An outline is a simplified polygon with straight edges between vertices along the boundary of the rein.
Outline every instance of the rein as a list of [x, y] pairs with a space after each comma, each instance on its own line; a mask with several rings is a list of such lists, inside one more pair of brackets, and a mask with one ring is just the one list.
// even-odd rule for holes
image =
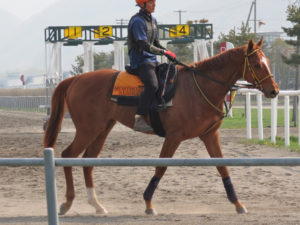
[[[236, 89], [243, 88], [256, 88], [262, 91], [263, 90], [262, 83], [264, 81], [269, 78], [273, 77], [273, 75], [269, 74], [260, 80], [254, 71], [249, 61], [249, 57], [257, 52], [262, 49], [256, 49], [251, 52], [247, 55], [247, 49], [245, 49], [245, 53], [244, 55], [245, 57], [243, 73], [243, 79], [246, 80], [245, 77], [247, 69], [247, 66], [249, 70], [250, 70], [252, 78], [253, 78], [255, 85], [251, 84], [236, 84], [232, 86], [227, 85], [226, 83], [215, 79], [207, 75], [202, 73], [198, 70], [195, 68], [187, 65], [181, 62], [176, 59], [173, 60], [174, 64], [180, 65], [193, 72], [193, 79], [197, 88], [201, 94], [208, 104], [214, 108], [217, 111], [223, 114], [223, 118], [227, 116], [229, 111], [232, 107], [236, 91]], [[219, 84], [226, 86], [230, 89], [230, 101], [229, 108], [226, 103], [225, 101], [225, 105], [226, 113], [219, 109], [216, 105], [212, 103], [204, 93], [201, 88], [196, 79], [195, 74], [198, 74], [203, 77], [207, 78], [207, 79]]]
[[[201, 136], [205, 135], [206, 134], [211, 130], [225, 117], [227, 117], [229, 112], [232, 107], [233, 103], [236, 93], [236, 89], [241, 88], [256, 88], [262, 91], [263, 89], [261, 83], [267, 79], [273, 77], [273, 75], [269, 74], [260, 80], [257, 75], [255, 73], [249, 61], [249, 56], [253, 55], [253, 54], [262, 49], [256, 49], [251, 52], [252, 53], [247, 54], [247, 49], [245, 49], [245, 53], [244, 55], [245, 57], [243, 73], [243, 79], [246, 80], [245, 77], [247, 69], [247, 66], [250, 71], [255, 84], [255, 85], [251, 84], [247, 85], [248, 84], [238, 85], [236, 84], [230, 87], [229, 86], [229, 85], [224, 82], [215, 79], [207, 75], [202, 73], [198, 70], [193, 67], [187, 65], [175, 59], [173, 60], [174, 64], [180, 65], [193, 72], [193, 79], [197, 88], [206, 102], [218, 112], [224, 115], [217, 121], [212, 124]], [[199, 84], [196, 79], [195, 74], [198, 74], [203, 77], [216, 83], [229, 87], [230, 91], [230, 98], [229, 107], [226, 102], [227, 101], [224, 101], [225, 109], [226, 109], [226, 113], [225, 113], [209, 100], [209, 99], [202, 90]]]
[[272, 74], [268, 74], [268, 75], [261, 79], [260, 80], [254, 71], [253, 68], [250, 63], [249, 60], [249, 56], [253, 55], [254, 54], [260, 50], [262, 49], [256, 49], [247, 55], [247, 48], [245, 51], [245, 52], [244, 70], [243, 71], [243, 79], [246, 80], [245, 77], [247, 66], [250, 71], [255, 84], [254, 87], [262, 91], [263, 89], [262, 85], [261, 85], [263, 81], [264, 81], [269, 78], [273, 77], [273, 75]]
[[219, 84], [223, 85], [228, 86], [226, 83], [215, 79], [205, 74], [201, 73], [202, 72], [198, 70], [193, 67], [187, 65], [181, 62], [176, 59], [173, 60], [175, 65], [180, 65], [191, 71], [195, 74], [195, 73], [200, 75], [201, 76], [206, 78], [207, 79]]

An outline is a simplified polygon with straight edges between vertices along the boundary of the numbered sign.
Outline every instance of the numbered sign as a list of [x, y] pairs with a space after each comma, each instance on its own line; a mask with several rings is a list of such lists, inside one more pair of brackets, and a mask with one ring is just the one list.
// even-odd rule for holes
[[69, 27], [65, 29], [64, 30], [64, 37], [68, 39], [76, 39], [80, 37], [82, 37], [82, 28], [80, 27]]
[[177, 25], [176, 27], [172, 27], [170, 30], [170, 37], [177, 37], [188, 36], [190, 33], [189, 25]]
[[177, 36], [188, 36], [190, 32], [189, 33], [190, 29], [189, 31], [189, 25], [178, 25], [176, 26], [177, 30]]
[[113, 31], [112, 26], [100, 26], [99, 29], [95, 30], [95, 38], [102, 38], [111, 37], [113, 35]]
[[176, 27], [172, 27], [171, 29], [170, 27], [170, 35], [169, 33], [170, 37], [177, 37], [177, 31]]

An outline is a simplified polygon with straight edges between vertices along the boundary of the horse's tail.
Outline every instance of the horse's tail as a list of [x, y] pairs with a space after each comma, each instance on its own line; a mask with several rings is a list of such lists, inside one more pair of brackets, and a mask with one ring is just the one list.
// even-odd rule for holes
[[50, 147], [55, 147], [56, 140], [60, 129], [61, 125], [65, 112], [65, 102], [66, 92], [68, 88], [72, 82], [74, 78], [75, 77], [71, 77], [61, 82], [56, 88], [52, 96], [51, 109], [50, 117], [48, 121], [47, 120], [47, 124], [44, 136], [44, 146], [45, 148]]

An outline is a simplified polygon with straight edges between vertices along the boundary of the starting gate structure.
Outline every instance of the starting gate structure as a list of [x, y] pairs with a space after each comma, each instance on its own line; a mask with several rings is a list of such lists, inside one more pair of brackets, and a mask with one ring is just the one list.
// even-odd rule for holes
[[[44, 29], [45, 43], [45, 72], [46, 94], [48, 101], [45, 106], [48, 118], [50, 113], [50, 101], [53, 91], [57, 84], [63, 80], [62, 57], [62, 46], [75, 46], [82, 45], [84, 53], [83, 56], [84, 63], [83, 72], [94, 71], [94, 46], [113, 44], [114, 52], [114, 62], [113, 69], [120, 70], [124, 70], [125, 66], [124, 48], [127, 42], [127, 25], [106, 25], [102, 26], [50, 26]], [[194, 51], [194, 61], [198, 61], [209, 57], [207, 46], [209, 44], [206, 42], [213, 38], [213, 24], [170, 24], [168, 25], [158, 25], [159, 37], [162, 45], [166, 47], [167, 44], [186, 43], [192, 43]], [[213, 55], [213, 44], [211, 40], [210, 45], [211, 55]], [[161, 62], [165, 62], [165, 57], [161, 57]], [[46, 125], [47, 119], [46, 117], [44, 126]]]
[[[107, 25], [103, 26], [52, 26], [45, 28], [44, 32], [45, 38], [45, 56], [46, 78], [46, 83], [47, 89], [57, 85], [63, 79], [62, 68], [62, 46], [75, 46], [82, 45], [84, 52], [84, 72], [88, 72], [94, 70], [93, 56], [94, 52], [94, 46], [113, 44], [114, 50], [114, 69], [123, 70], [125, 66], [124, 63], [124, 50], [127, 40], [127, 25]], [[162, 45], [181, 43], [193, 43], [194, 51], [194, 60], [196, 61], [209, 57], [206, 41], [213, 39], [213, 28], [212, 24], [187, 24], [183, 25], [175, 24], [170, 24], [168, 25], [158, 25], [159, 35]], [[210, 42], [211, 56], [213, 51], [212, 42]]]

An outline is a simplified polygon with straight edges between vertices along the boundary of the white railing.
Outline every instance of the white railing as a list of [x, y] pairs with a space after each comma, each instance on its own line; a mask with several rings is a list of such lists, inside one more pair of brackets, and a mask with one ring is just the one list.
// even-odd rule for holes
[[[50, 101], [50, 97], [42, 96], [0, 96], [0, 109], [17, 110], [37, 112], [46, 112], [49, 107]], [[280, 91], [277, 97], [271, 100], [271, 142], [276, 144], [277, 126], [277, 118], [278, 100], [278, 96], [285, 96], [284, 97], [284, 115], [285, 121], [284, 123], [285, 145], [288, 146], [290, 145], [290, 121], [289, 112], [290, 108], [289, 99], [290, 96], [296, 96], [300, 97], [300, 90], [296, 91]], [[252, 140], [251, 114], [251, 95], [256, 95], [257, 99], [258, 121], [258, 137], [261, 141], [264, 137], [263, 130], [263, 117], [262, 94], [260, 91], [252, 89], [239, 89], [238, 92], [246, 95], [246, 108], [247, 130], [247, 138]], [[300, 146], [300, 105], [299, 103], [298, 118], [299, 122], [298, 135], [298, 141]]]
[[[271, 100], [271, 142], [276, 144], [277, 126], [277, 119], [278, 101], [278, 97], [284, 96], [284, 131], [285, 145], [288, 146], [290, 145], [290, 118], [289, 114], [290, 108], [290, 102], [289, 100], [290, 96], [296, 96], [300, 97], [300, 90], [295, 91], [289, 90], [280, 91], [277, 97]], [[247, 130], [247, 138], [252, 139], [251, 115], [251, 95], [256, 95], [257, 99], [258, 123], [258, 138], [262, 141], [264, 137], [263, 132], [263, 117], [262, 94], [260, 91], [251, 89], [239, 89], [238, 92], [246, 95], [246, 108]], [[300, 125], [300, 109], [300, 104], [298, 104], [298, 124]], [[298, 143], [300, 146], [300, 127], [298, 125]]]
[[40, 112], [44, 112], [48, 109], [44, 106], [46, 106], [50, 104], [50, 97], [44, 96], [0, 96], [0, 109], [3, 109], [15, 111], [21, 111]]
[[229, 158], [185, 159], [176, 159], [168, 158], [152, 159], [138, 158], [124, 159], [117, 158], [113, 159], [97, 158], [70, 158], [66, 159], [58, 158], [54, 158], [54, 153], [52, 148], [46, 148], [44, 151], [44, 158], [0, 158], [0, 166], [45, 166], [45, 179], [47, 204], [48, 218], [48, 225], [59, 225], [59, 220], [57, 210], [57, 199], [56, 188], [55, 167], [58, 166], [131, 166], [139, 166], [143, 167], [150, 166], [300, 166], [300, 158], [235, 158]]

